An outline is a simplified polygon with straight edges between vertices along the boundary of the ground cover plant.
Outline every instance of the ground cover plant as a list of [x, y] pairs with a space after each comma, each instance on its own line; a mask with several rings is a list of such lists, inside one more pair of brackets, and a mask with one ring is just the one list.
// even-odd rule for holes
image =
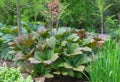
[[8, 67], [5, 63], [4, 63], [3, 67], [0, 67], [0, 82], [33, 82], [31, 76], [29, 76], [25, 79], [22, 74], [21, 72], [20, 74], [20, 70], [16, 68], [11, 67], [13, 68]]

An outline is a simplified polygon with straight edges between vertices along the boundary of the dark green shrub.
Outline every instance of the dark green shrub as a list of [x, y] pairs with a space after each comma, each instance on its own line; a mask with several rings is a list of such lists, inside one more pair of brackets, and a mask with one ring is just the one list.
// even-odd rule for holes
[[[45, 16], [44, 10], [45, 12], [46, 8], [45, 6], [47, 1], [43, 0], [32, 0], [34, 1], [28, 0], [22, 0], [20, 1], [21, 11], [21, 20], [24, 21], [28, 22], [29, 21], [35, 22], [38, 21], [46, 21], [45, 18], [44, 14]], [[4, 24], [11, 25], [17, 25], [17, 11], [16, 4], [17, 4], [15, 0], [8, 0], [10, 1], [6, 0], [1, 0], [0, 3], [0, 11], [1, 9], [0, 14], [0, 22]]]
[[6, 0], [1, 0], [0, 3], [0, 11], [1, 9], [0, 14], [0, 22], [4, 24], [15, 25], [16, 23], [15, 19], [16, 20], [14, 17], [16, 14], [16, 7], [14, 3], [13, 3], [9, 0], [10, 1]]
[[120, 6], [119, 8], [120, 1], [118, 0], [106, 0], [107, 2], [107, 4], [113, 4], [113, 5], [110, 9], [110, 10], [109, 14], [116, 15], [120, 12]]
[[94, 4], [94, 0], [90, 1], [91, 0], [83, 0], [85, 1], [81, 0], [62, 0], [60, 1], [64, 3], [63, 4], [67, 5], [67, 8], [66, 8], [64, 13], [61, 18], [61, 23], [62, 25], [66, 25], [72, 27], [80, 27], [85, 29], [85, 27], [92, 27], [96, 20], [94, 20], [94, 15], [93, 15], [95, 12]]

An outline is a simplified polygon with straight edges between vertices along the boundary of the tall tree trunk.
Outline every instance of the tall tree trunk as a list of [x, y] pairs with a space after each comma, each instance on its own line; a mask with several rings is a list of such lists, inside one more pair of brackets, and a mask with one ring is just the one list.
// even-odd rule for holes
[[104, 32], [104, 24], [102, 20], [101, 22], [101, 34], [105, 33]]
[[101, 13], [101, 34], [105, 33], [104, 32], [104, 22], [103, 17], [103, 13]]
[[22, 32], [21, 25], [21, 13], [20, 4], [20, 0], [17, 0], [17, 21], [18, 31], [18, 35], [19, 37], [22, 33], [21, 30]]
[[120, 24], [120, 12], [116, 15], [118, 15], [118, 18]]

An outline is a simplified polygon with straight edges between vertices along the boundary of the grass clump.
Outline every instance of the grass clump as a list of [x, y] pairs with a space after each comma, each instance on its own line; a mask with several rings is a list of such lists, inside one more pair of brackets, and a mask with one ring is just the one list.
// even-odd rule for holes
[[89, 73], [90, 75], [90, 82], [120, 82], [120, 48], [116, 43], [115, 41], [109, 41], [105, 43], [105, 45], [98, 53], [99, 58], [94, 60], [90, 65]]

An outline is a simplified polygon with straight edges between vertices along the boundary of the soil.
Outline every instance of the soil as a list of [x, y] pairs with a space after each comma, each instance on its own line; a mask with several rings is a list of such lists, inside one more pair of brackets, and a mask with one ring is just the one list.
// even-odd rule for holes
[[49, 79], [45, 79], [45, 82], [89, 82], [86, 77], [84, 77], [80, 79], [67, 76], [56, 76], [53, 78]]

